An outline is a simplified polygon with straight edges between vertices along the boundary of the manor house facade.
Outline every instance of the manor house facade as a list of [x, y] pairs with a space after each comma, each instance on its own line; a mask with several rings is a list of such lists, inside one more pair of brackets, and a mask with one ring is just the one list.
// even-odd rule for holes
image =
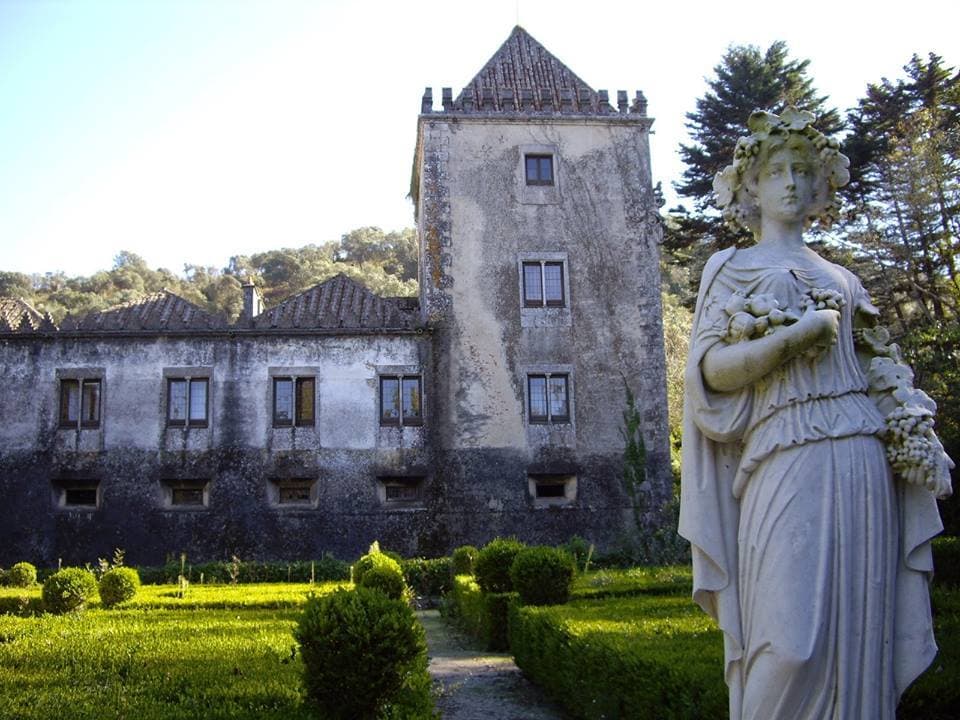
[[[658, 509], [671, 495], [659, 275], [660, 227], [650, 174], [646, 101], [594, 90], [519, 27], [459, 95], [444, 87], [438, 107], [429, 88], [422, 98], [411, 187], [419, 240], [419, 298], [382, 298], [341, 274], [265, 310], [253, 285], [244, 286], [244, 312], [236, 323], [229, 323], [166, 291], [132, 303], [55, 323], [19, 299], [0, 299], [0, 368], [8, 384], [0, 400], [0, 565], [24, 559], [42, 564], [89, 562], [121, 546], [132, 564], [156, 564], [181, 551], [200, 559], [285, 559], [358, 555], [374, 540], [405, 554], [441, 554], [464, 542], [479, 545], [498, 535], [515, 535], [528, 542], [558, 543], [577, 533], [605, 549], [659, 525]], [[647, 481], [637, 496], [623, 482], [624, 420], [628, 387], [635, 397], [647, 454]]]

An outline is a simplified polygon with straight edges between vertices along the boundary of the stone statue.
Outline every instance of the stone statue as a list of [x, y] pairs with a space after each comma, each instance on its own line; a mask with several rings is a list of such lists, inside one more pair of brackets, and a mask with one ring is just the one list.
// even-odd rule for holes
[[935, 498], [950, 494], [950, 461], [933, 431], [934, 402], [912, 386], [912, 374], [882, 328], [876, 326], [878, 313], [856, 275], [821, 258], [803, 243], [803, 231], [813, 221], [829, 222], [836, 214], [835, 190], [849, 180], [848, 163], [836, 144], [813, 128], [811, 115], [789, 107], [782, 115], [756, 111], [747, 123], [752, 134], [738, 141], [733, 164], [717, 175], [713, 187], [727, 218], [754, 231], [755, 246], [718, 252], [708, 261], [702, 276], [686, 373], [680, 533], [692, 543], [695, 600], [722, 628], [731, 719], [893, 720], [901, 692], [928, 666], [935, 654], [928, 590], [932, 566], [930, 540], [942, 529]]

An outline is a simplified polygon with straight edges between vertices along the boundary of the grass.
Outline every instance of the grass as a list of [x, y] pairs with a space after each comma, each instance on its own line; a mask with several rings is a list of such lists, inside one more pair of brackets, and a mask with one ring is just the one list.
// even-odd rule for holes
[[[120, 606], [124, 609], [284, 609], [302, 608], [309, 592], [329, 592], [338, 587], [348, 587], [349, 582], [320, 584], [296, 583], [275, 583], [236, 585], [189, 585], [181, 598], [178, 585], [143, 585], [133, 600]], [[29, 589], [0, 587], [0, 608], [11, 599], [40, 599], [41, 590], [39, 585]], [[99, 599], [95, 597], [88, 605], [92, 608], [100, 607]]]
[[[115, 611], [94, 608], [82, 613], [60, 616], [19, 617], [0, 614], [0, 717], [9, 720], [90, 720], [220, 718], [312, 718], [301, 694], [302, 665], [291, 634], [308, 592], [331, 592], [338, 584], [321, 585], [191, 586], [183, 599], [176, 598], [177, 586], [144, 587], [136, 600]], [[1, 595], [24, 594], [6, 587]], [[39, 589], [27, 591], [39, 595]]]

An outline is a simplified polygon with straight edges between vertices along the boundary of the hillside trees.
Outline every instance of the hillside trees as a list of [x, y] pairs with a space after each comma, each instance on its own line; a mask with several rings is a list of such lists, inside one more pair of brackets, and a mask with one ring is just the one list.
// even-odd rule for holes
[[21, 297], [41, 311], [49, 311], [58, 321], [68, 314], [78, 315], [137, 300], [145, 294], [167, 289], [210, 312], [235, 320], [242, 308], [242, 284], [251, 280], [260, 287], [269, 306], [342, 272], [366, 285], [375, 293], [386, 296], [415, 295], [417, 288], [417, 242], [413, 228], [387, 232], [375, 227], [365, 227], [345, 234], [341, 240], [297, 248], [282, 248], [254, 254], [232, 256], [224, 269], [185, 263], [182, 276], [165, 269], [151, 269], [141, 256], [123, 250], [115, 257], [113, 267], [87, 276], [69, 277], [62, 272], [30, 275], [12, 272], [0, 272], [0, 296]]

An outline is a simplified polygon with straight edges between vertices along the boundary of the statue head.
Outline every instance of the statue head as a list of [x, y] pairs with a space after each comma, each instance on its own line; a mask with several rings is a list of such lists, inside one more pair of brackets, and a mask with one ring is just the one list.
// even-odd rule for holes
[[838, 215], [839, 206], [835, 191], [849, 181], [848, 159], [839, 152], [839, 145], [815, 129], [811, 124], [815, 116], [789, 106], [780, 116], [769, 112], [758, 111], [749, 116], [748, 125], [751, 135], [738, 140], [734, 153], [734, 162], [715, 176], [713, 185], [718, 204], [728, 222], [751, 230], [755, 236], [759, 233], [762, 212], [758, 190], [758, 178], [773, 155], [782, 156], [785, 149], [800, 159], [809, 170], [812, 189], [811, 197], [804, 198], [803, 218], [808, 225], [816, 221], [828, 227]]

